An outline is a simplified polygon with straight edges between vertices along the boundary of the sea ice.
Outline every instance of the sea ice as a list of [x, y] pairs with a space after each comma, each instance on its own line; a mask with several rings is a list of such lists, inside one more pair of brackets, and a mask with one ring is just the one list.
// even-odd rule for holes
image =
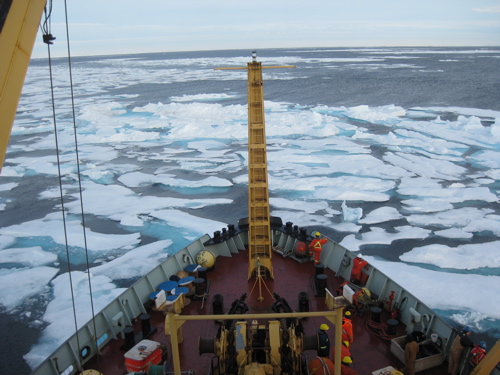
[[[123, 248], [129, 248], [137, 245], [140, 241], [140, 234], [136, 233], [124, 234], [120, 235], [116, 234], [104, 234], [93, 231], [88, 228], [85, 229], [85, 239], [81, 221], [77, 218], [68, 218], [64, 224], [60, 213], [56, 212], [47, 215], [41, 219], [33, 220], [6, 227], [0, 228], [0, 234], [19, 237], [23, 237], [28, 233], [32, 236], [37, 236], [42, 237], [49, 236], [57, 243], [61, 245], [66, 245], [66, 240], [70, 246], [86, 248], [91, 251], [106, 251]], [[64, 225], [66, 226], [67, 232], [71, 235], [65, 236]]]
[[431, 231], [422, 228], [406, 226], [399, 227], [395, 227], [395, 233], [390, 233], [383, 229], [376, 227], [372, 227], [371, 230], [360, 235], [347, 235], [340, 243], [341, 245], [352, 251], [359, 251], [361, 246], [365, 244], [391, 244], [394, 240], [401, 239], [422, 239], [427, 238]]
[[172, 243], [172, 240], [161, 240], [150, 244], [137, 247], [131, 250], [119, 258], [112, 260], [104, 264], [97, 266], [91, 268], [90, 272], [95, 275], [103, 275], [113, 280], [127, 279], [141, 277], [166, 259], [171, 253], [167, 250]]
[[[422, 300], [433, 309], [469, 311], [474, 311], [489, 317], [486, 319], [500, 319], [500, 310], [498, 310], [498, 302], [500, 298], [500, 276], [487, 276], [475, 274], [470, 274], [434, 271], [402, 263], [383, 261], [371, 256], [363, 256], [363, 258], [383, 272], [389, 275], [405, 288], [418, 298]], [[480, 290], [477, 285], [489, 287]], [[467, 298], [457, 298], [457, 296], [467, 296]], [[438, 291], [447, 291], [442, 294]]]
[[382, 207], [374, 210], [366, 214], [365, 218], [358, 220], [358, 224], [372, 224], [390, 221], [393, 220], [397, 220], [403, 218], [403, 214], [402, 216], [395, 207]]
[[58, 258], [56, 254], [50, 253], [52, 252], [43, 251], [41, 247], [35, 246], [36, 247], [24, 248], [15, 248], [0, 250], [0, 263], [8, 263], [17, 264], [25, 266], [32, 267], [41, 266], [56, 262]]
[[[92, 309], [97, 312], [103, 308], [114, 298], [121, 294], [125, 289], [116, 287], [107, 276], [96, 276], [82, 272], [72, 272], [70, 278], [68, 273], [61, 274], [51, 281], [54, 298], [48, 305], [45, 311], [43, 320], [49, 324], [43, 331], [38, 344], [34, 345], [24, 357], [30, 366], [34, 367], [52, 353], [54, 349], [63, 343], [71, 332], [76, 332], [75, 319], [79, 327], [88, 322], [92, 317]], [[40, 280], [37, 284], [41, 287], [46, 288], [48, 281], [55, 275], [55, 271], [48, 280]], [[89, 292], [89, 283], [91, 283], [93, 295], [91, 304]]]
[[407, 262], [432, 264], [442, 268], [467, 269], [467, 270], [484, 267], [492, 267], [496, 268], [500, 262], [500, 241], [477, 244], [464, 244], [453, 248], [445, 245], [435, 244], [414, 248], [410, 251], [400, 256], [401, 260]]
[[361, 218], [363, 214], [363, 210], [359, 207], [355, 208], [349, 208], [344, 200], [341, 206], [343, 214], [343, 221], [346, 222], [356, 222]]
[[464, 239], [472, 238], [473, 234], [469, 232], [467, 232], [458, 228], [450, 228], [448, 229], [434, 231], [434, 234], [438, 236], [447, 238]]
[[[355, 252], [363, 245], [388, 244], [397, 239], [427, 239], [433, 237], [473, 240], [476, 233], [500, 235], [500, 220], [494, 208], [499, 201], [495, 183], [500, 179], [499, 147], [500, 112], [482, 109], [445, 107], [406, 109], [396, 105], [342, 107], [314, 106], [266, 101], [269, 181], [272, 194], [272, 214], [300, 225], [332, 227], [333, 217], [340, 214], [340, 202], [359, 205], [365, 202], [388, 202], [396, 196], [401, 198], [402, 208], [382, 207], [352, 218], [358, 221], [335, 224], [335, 231], [349, 233], [341, 243]], [[136, 192], [154, 184], [168, 185], [179, 190], [203, 187], [227, 188], [248, 183], [245, 171], [247, 160], [247, 105], [223, 105], [224, 101], [239, 97], [232, 90], [162, 98], [163, 102], [145, 104], [138, 94], [122, 94], [125, 90], [146, 82], [184, 83], [191, 81], [225, 80], [230, 88], [234, 79], [245, 80], [245, 73], [238, 71], [213, 71], [212, 66], [238, 66], [247, 63], [248, 57], [230, 58], [191, 58], [162, 60], [162, 69], [157, 68], [158, 60], [143, 58], [106, 59], [106, 66], [91, 69], [82, 65], [75, 71], [80, 100], [78, 110], [78, 134], [85, 213], [103, 220], [115, 221], [133, 232], [127, 235], [115, 235], [88, 230], [90, 250], [101, 253], [107, 262], [91, 269], [90, 273], [72, 272], [80, 324], [89, 319], [88, 275], [95, 289], [96, 311], [121, 292], [111, 280], [139, 277], [167, 256], [181, 242], [224, 227], [226, 223], [198, 218], [194, 210], [234, 202], [226, 198], [191, 198], [158, 197]], [[68, 274], [62, 274], [47, 285], [60, 269], [44, 266], [54, 261], [54, 256], [38, 248], [23, 251], [9, 247], [28, 236], [49, 236], [63, 244], [61, 214], [50, 214], [43, 217], [0, 228], [0, 260], [32, 267], [19, 269], [4, 269], [0, 272], [1, 304], [13, 310], [34, 294], [53, 291], [55, 297], [47, 308], [42, 325], [48, 323], [40, 341], [25, 358], [33, 366], [42, 360], [73, 331]], [[476, 312], [475, 316], [457, 315], [456, 321], [498, 319], [499, 277], [436, 271], [405, 264], [366, 258], [434, 308]], [[11, 179], [0, 186], [2, 192], [23, 185], [12, 180], [36, 174], [51, 178], [57, 174], [52, 124], [45, 87], [41, 83], [47, 67], [32, 66], [28, 75], [20, 108], [21, 115], [14, 125], [13, 134], [22, 136], [23, 140], [10, 146], [9, 163], [3, 167], [2, 176]], [[499, 264], [495, 243], [416, 248], [401, 257], [407, 262], [430, 264], [449, 269], [477, 269]], [[63, 178], [63, 196], [74, 200], [66, 204], [71, 246], [82, 246], [81, 199], [76, 189], [77, 181], [73, 130], [62, 127], [58, 132]], [[372, 52], [381, 56], [352, 59], [357, 69], [420, 68], [414, 64], [391, 64], [385, 60], [392, 58], [420, 58], [409, 51], [402, 54], [385, 50]], [[267, 57], [265, 63], [275, 65], [321, 62], [334, 68], [350, 59], [282, 57]], [[142, 231], [149, 230], [152, 221], [177, 229], [156, 242], [139, 247]], [[375, 226], [360, 234], [361, 227], [406, 218], [411, 226], [397, 227], [393, 233]], [[59, 189], [51, 185], [36, 196], [46, 204], [59, 205]], [[114, 249], [130, 250], [121, 257], [111, 259], [105, 252]], [[64, 98], [65, 79], [59, 79], [57, 98]], [[292, 79], [285, 73], [275, 72], [272, 79]], [[451, 51], [419, 50], [418, 53], [447, 53]], [[457, 114], [455, 120], [446, 120], [444, 113]], [[496, 119], [488, 126], [481, 123], [483, 118]], [[121, 94], [108, 95], [110, 89], [120, 89]], [[80, 85], [91, 77], [92, 85]], [[143, 256], [145, 262], [129, 262]], [[446, 290], [445, 298], [435, 290]], [[477, 285], [489, 285], [488, 291]], [[60, 76], [64, 69], [55, 67]]]
[[9, 311], [19, 306], [28, 298], [39, 294], [48, 291], [48, 284], [53, 277], [58, 273], [59, 269], [45, 266], [38, 266], [40, 267], [13, 269], [0, 269], [0, 303]]

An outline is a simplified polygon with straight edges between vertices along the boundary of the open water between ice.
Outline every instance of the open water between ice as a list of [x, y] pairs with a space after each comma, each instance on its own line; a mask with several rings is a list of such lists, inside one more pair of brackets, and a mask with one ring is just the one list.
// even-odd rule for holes
[[[316, 228], [375, 264], [457, 327], [466, 323], [473, 328], [476, 342], [484, 338], [491, 346], [500, 336], [500, 215], [499, 202], [500, 176], [500, 48], [411, 48], [331, 49], [257, 50], [262, 65], [297, 65], [295, 69], [264, 70], [268, 148], [272, 214], [305, 228]], [[233, 50], [72, 58], [87, 245], [95, 304], [97, 310], [159, 262], [206, 232], [210, 234], [246, 216], [247, 107], [245, 71], [216, 71], [215, 67], [246, 66], [252, 52]], [[12, 353], [0, 366], [1, 374], [28, 373], [75, 330], [68, 280], [70, 263], [80, 325], [90, 319], [90, 313], [81, 214], [66, 60], [54, 60], [56, 109], [69, 253], [65, 246], [57, 173], [47, 62], [35, 59], [30, 66], [0, 181], [0, 319], [3, 331], [13, 338], [0, 344], [2, 351]]]

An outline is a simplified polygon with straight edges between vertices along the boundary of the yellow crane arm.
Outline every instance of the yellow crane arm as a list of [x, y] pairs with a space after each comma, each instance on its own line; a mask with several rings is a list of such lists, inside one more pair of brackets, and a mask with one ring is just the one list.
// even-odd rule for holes
[[23, 86], [41, 17], [47, 0], [1, 0], [0, 5], [0, 119], [0, 172], [3, 165], [16, 112]]

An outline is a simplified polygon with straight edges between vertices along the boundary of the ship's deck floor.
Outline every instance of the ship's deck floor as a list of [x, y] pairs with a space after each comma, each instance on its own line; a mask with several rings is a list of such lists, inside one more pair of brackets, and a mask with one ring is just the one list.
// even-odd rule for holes
[[[216, 293], [224, 296], [224, 312], [227, 313], [233, 301], [240, 298], [243, 293], [249, 294], [246, 301], [250, 309], [248, 313], [258, 313], [269, 312], [274, 299], [264, 286], [262, 289], [263, 301], [258, 301], [259, 293], [258, 284], [254, 289], [255, 279], [247, 281], [248, 265], [247, 251], [241, 251], [231, 257], [218, 257], [213, 271], [208, 272], [207, 277], [210, 281], [209, 297], [204, 301], [190, 301], [181, 314], [192, 315], [212, 314], [212, 298]], [[290, 258], [284, 258], [278, 254], [273, 254], [274, 279], [265, 279], [270, 292], [275, 292], [287, 300], [291, 308], [298, 312], [298, 293], [304, 291], [308, 293], [310, 302], [310, 311], [322, 311], [327, 310], [324, 297], [315, 297], [313, 282], [317, 270], [312, 262], [300, 263]], [[366, 326], [371, 314], [369, 310], [360, 315], [352, 314], [354, 340], [351, 346], [353, 361], [351, 367], [361, 375], [370, 375], [374, 371], [390, 366], [400, 370], [404, 366], [390, 351], [390, 343], [369, 332]], [[217, 334], [218, 325], [213, 321], [188, 321], [182, 326], [184, 342], [179, 345], [182, 371], [194, 371], [196, 375], [207, 375], [213, 354], [198, 355], [198, 338], [212, 338]], [[125, 341], [121, 339], [108, 343], [103, 349], [98, 362], [94, 359], [85, 364], [86, 369], [93, 368], [105, 375], [122, 375], [128, 372], [125, 367], [124, 352], [119, 348]], [[170, 339], [164, 335], [164, 316], [162, 312], [150, 311], [151, 325], [157, 328], [157, 332], [148, 339], [167, 345], [167, 359], [170, 363], [170, 371], [174, 371], [171, 356]], [[326, 323], [331, 327], [328, 332], [333, 350], [335, 327], [325, 318], [307, 318], [302, 320], [306, 335], [314, 335], [320, 324]], [[325, 269], [327, 277], [327, 287], [333, 294], [344, 280], [335, 277], [331, 270]], [[446, 374], [446, 361], [443, 365], [420, 372], [423, 375], [431, 375]], [[304, 352], [309, 362], [317, 353], [313, 350], [309, 350]], [[399, 323], [397, 336], [403, 336], [405, 327]], [[141, 332], [140, 322], [136, 322], [135, 332]], [[382, 321], [386, 321], [385, 311], [382, 311]], [[333, 359], [332, 353], [329, 359]]]

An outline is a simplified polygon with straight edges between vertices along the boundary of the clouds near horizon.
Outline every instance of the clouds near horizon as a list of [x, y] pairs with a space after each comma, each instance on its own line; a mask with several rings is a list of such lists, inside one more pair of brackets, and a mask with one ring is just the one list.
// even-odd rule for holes
[[[263, 48], [319, 47], [431, 46], [491, 46], [500, 44], [500, 5], [498, 0], [442, 0], [438, 2], [429, 0], [412, 3], [390, 0], [375, 2], [371, 0], [359, 0], [352, 2], [313, 0], [307, 2], [276, 0], [271, 1], [257, 0], [251, 3], [243, 3], [226, 0], [216, 0], [209, 2], [198, 0], [182, 2], [151, 0], [138, 6], [136, 1], [128, 0], [87, 1], [68, 3], [69, 37], [72, 55], [88, 55], [201, 50]], [[66, 32], [63, 0], [54, 0], [52, 32], [57, 38], [52, 50], [54, 55], [63, 57], [66, 53]], [[38, 35], [33, 57], [46, 57], [46, 48]]]

